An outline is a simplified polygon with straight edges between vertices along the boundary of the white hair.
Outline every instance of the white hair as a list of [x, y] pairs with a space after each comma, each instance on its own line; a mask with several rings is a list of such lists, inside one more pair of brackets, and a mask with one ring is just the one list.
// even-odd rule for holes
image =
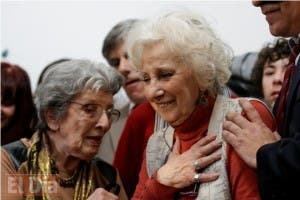
[[232, 49], [220, 39], [212, 29], [205, 19], [201, 16], [185, 11], [175, 11], [147, 20], [140, 21], [130, 31], [126, 43], [128, 50], [129, 56], [133, 63], [134, 67], [138, 70], [142, 68], [142, 58], [144, 49], [152, 45], [159, 43], [163, 44], [167, 52], [174, 58], [178, 58], [183, 66], [190, 67], [193, 71], [200, 87], [211, 95], [215, 96], [219, 92], [220, 88], [224, 87], [227, 81], [229, 80], [231, 73], [230, 69], [232, 57]]

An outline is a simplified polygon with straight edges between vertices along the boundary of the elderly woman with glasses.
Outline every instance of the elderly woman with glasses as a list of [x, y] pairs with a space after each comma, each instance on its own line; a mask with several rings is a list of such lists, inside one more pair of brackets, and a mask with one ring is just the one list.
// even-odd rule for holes
[[[119, 117], [119, 112], [114, 109], [113, 100], [113, 96], [121, 87], [123, 80], [121, 76], [113, 69], [99, 63], [94, 63], [87, 60], [72, 60], [63, 62], [51, 67], [44, 75], [43, 81], [39, 85], [36, 91], [35, 98], [35, 102], [38, 113], [38, 130], [29, 141], [24, 140], [9, 144], [2, 148], [2, 180], [5, 177], [17, 177], [17, 174], [25, 174], [27, 178], [35, 178], [39, 186], [40, 190], [28, 190], [29, 185], [19, 183], [19, 187], [22, 187], [22, 198], [29, 199], [39, 198], [44, 199], [127, 199], [117, 172], [113, 167], [96, 157], [102, 139], [105, 133], [109, 130], [111, 123]], [[13, 190], [2, 190], [2, 196], [4, 199], [17, 198]], [[54, 180], [56, 184], [52, 185], [53, 190], [49, 190], [49, 183], [45, 179]], [[3, 188], [11, 188], [10, 181], [2, 183]], [[25, 183], [27, 179], [22, 176], [25, 180], [21, 183]]]
[[[129, 56], [135, 67], [140, 72], [145, 85], [144, 89], [146, 98], [154, 109], [170, 126], [154, 133], [149, 140], [145, 152], [145, 156], [140, 173], [140, 179], [135, 191], [133, 199], [235, 199], [240, 200], [259, 199], [255, 170], [246, 165], [231, 147], [220, 140], [216, 140], [216, 136], [208, 133], [208, 129], [216, 101], [220, 98], [220, 94], [225, 95], [225, 84], [230, 77], [231, 49], [221, 41], [210, 27], [203, 17], [186, 12], [176, 11], [139, 23], [130, 33], [127, 42]], [[252, 100], [253, 105], [257, 108], [265, 121], [274, 129], [275, 124], [271, 113], [263, 103], [257, 100]], [[218, 171], [202, 172], [206, 167], [219, 161], [223, 162], [224, 168], [214, 168]], [[217, 184], [212, 184], [220, 180], [224, 180]], [[227, 147], [221, 150], [221, 146]], [[226, 98], [230, 100], [230, 95]], [[217, 112], [217, 116], [222, 114]]]

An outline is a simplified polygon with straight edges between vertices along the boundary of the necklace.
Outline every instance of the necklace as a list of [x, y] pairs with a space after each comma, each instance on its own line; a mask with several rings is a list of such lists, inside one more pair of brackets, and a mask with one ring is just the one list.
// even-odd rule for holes
[[64, 188], [71, 187], [75, 187], [78, 176], [78, 170], [75, 171], [72, 176], [68, 178], [64, 178], [59, 175], [59, 172], [55, 164], [55, 162], [52, 158], [51, 160], [51, 170], [52, 174], [55, 174], [58, 179], [59, 185], [62, 187], [66, 187]]

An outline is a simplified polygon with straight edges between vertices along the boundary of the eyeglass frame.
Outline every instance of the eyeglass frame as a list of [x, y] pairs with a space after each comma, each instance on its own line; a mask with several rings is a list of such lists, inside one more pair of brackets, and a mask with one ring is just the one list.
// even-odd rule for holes
[[[84, 113], [84, 114], [89, 115], [88, 111], [87, 110], [88, 108], [86, 107], [91, 105], [93, 106], [97, 106], [97, 110], [99, 108], [101, 108], [101, 114], [98, 114], [97, 120], [99, 120], [103, 114], [104, 112], [108, 118], [110, 122], [111, 123], [115, 122], [119, 120], [121, 114], [119, 110], [114, 108], [113, 107], [106, 110], [104, 109], [102, 105], [95, 103], [89, 103], [85, 104], [74, 101], [68, 101], [68, 103], [72, 104], [70, 103], [76, 104], [81, 106], [80, 110], [81, 109]], [[117, 119], [113, 120], [113, 116], [117, 117], [115, 118]], [[94, 109], [93, 111], [97, 113], [96, 109], [95, 111]], [[93, 118], [89, 116], [88, 116], [86, 117]]]

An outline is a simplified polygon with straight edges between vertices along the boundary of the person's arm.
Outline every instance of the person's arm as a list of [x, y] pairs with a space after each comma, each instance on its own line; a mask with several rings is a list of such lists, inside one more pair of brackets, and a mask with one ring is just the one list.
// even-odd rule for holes
[[[259, 200], [260, 198], [258, 187], [257, 174], [256, 170], [248, 166], [238, 155], [230, 145], [227, 146], [228, 163], [227, 168], [228, 166], [228, 171], [231, 189], [232, 199], [243, 200]], [[264, 104], [259, 101], [250, 101], [254, 107], [258, 112], [264, 123], [272, 130], [274, 130], [276, 125], [275, 120], [270, 111], [266, 108]]]
[[136, 187], [132, 200], [140, 200], [138, 199], [152, 200], [167, 199], [165, 200], [173, 199], [175, 194], [175, 193], [180, 190], [172, 187], [165, 186], [161, 184], [156, 180], [157, 177], [156, 172], [150, 179], [148, 176], [146, 166], [146, 161], [144, 158], [139, 176], [139, 181]]
[[262, 198], [267, 199], [271, 196], [275, 195], [279, 197], [279, 199], [293, 199], [297, 195], [298, 197], [300, 174], [300, 132], [295, 132], [296, 137], [288, 138], [284, 138], [277, 142], [265, 145], [260, 148], [257, 153], [257, 170], [259, 181], [259, 186]]
[[117, 173], [117, 182], [120, 187], [119, 200], [127, 200], [128, 199], [125, 191], [124, 188], [123, 184], [119, 175], [119, 173]]
[[[17, 172], [17, 171], [14, 166], [13, 162], [10, 158], [7, 152], [1, 147], [1, 199], [14, 200], [22, 199], [22, 195], [14, 194], [10, 194], [8, 193], [8, 189], [9, 185], [8, 178], [10, 176], [14, 177], [14, 176]], [[14, 191], [18, 186], [13, 186]]]

